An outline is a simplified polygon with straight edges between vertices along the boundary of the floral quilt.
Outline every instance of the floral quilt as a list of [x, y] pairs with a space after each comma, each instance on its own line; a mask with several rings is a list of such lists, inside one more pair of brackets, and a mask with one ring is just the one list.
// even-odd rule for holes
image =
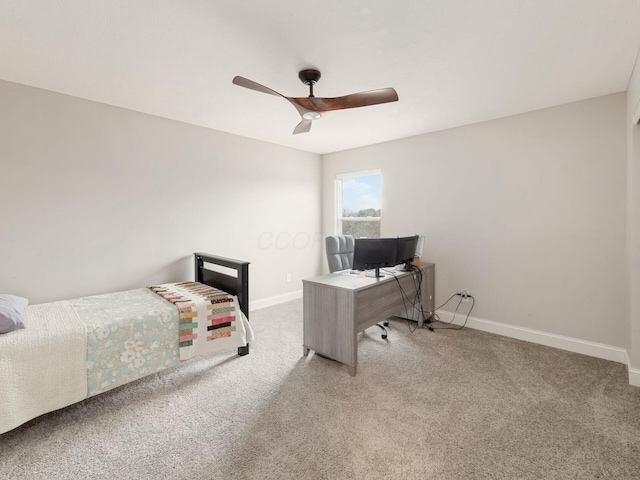
[[195, 282], [183, 282], [152, 287], [157, 293], [148, 288], [143, 288], [108, 294], [85, 297], [69, 301], [85, 328], [87, 345], [86, 365], [87, 371], [87, 398], [173, 366], [196, 355], [226, 350], [246, 345], [253, 337], [252, 329], [239, 307], [237, 298], [226, 293]]
[[179, 324], [178, 310], [170, 303], [165, 301], [146, 288], [80, 298], [71, 301], [79, 317], [85, 326], [87, 338], [87, 396], [95, 395], [180, 363], [177, 331]]

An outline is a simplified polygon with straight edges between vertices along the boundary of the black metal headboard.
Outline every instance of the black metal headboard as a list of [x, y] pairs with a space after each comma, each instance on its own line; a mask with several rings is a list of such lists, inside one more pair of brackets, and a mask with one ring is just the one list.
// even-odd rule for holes
[[[195, 278], [198, 282], [215, 287], [237, 296], [242, 311], [248, 319], [249, 317], [249, 276], [248, 269], [250, 262], [242, 261], [198, 252], [194, 253], [195, 261]], [[235, 271], [235, 276], [206, 268], [205, 262], [213, 265], [217, 265], [231, 269]]]

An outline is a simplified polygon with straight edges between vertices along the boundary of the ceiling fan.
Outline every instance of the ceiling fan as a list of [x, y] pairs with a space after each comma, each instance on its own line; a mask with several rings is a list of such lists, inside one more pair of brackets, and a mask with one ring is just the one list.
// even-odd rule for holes
[[309, 86], [310, 92], [309, 97], [288, 97], [246, 78], [239, 76], [234, 77], [233, 83], [246, 88], [284, 98], [294, 106], [302, 118], [299, 124], [295, 128], [292, 134], [297, 134], [309, 132], [313, 121], [322, 117], [321, 113], [336, 110], [368, 106], [397, 101], [398, 97], [397, 92], [392, 88], [386, 88], [357, 93], [339, 97], [329, 98], [314, 97], [313, 87], [319, 80], [322, 74], [316, 69], [306, 69], [299, 72], [299, 78], [304, 84]]

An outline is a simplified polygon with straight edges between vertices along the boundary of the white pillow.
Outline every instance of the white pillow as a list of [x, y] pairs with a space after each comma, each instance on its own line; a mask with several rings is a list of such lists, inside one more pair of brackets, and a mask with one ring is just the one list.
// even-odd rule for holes
[[26, 327], [23, 316], [23, 312], [28, 303], [28, 299], [14, 295], [4, 294], [0, 294], [0, 334], [6, 333]]

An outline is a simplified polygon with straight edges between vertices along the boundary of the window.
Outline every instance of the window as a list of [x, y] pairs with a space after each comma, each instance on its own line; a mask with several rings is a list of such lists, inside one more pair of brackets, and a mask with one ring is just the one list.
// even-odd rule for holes
[[378, 169], [374, 171], [356, 172], [348, 174], [342, 174], [336, 175], [336, 234], [352, 235], [356, 238], [366, 237], [371, 238], [380, 238], [381, 200], [381, 173]]

